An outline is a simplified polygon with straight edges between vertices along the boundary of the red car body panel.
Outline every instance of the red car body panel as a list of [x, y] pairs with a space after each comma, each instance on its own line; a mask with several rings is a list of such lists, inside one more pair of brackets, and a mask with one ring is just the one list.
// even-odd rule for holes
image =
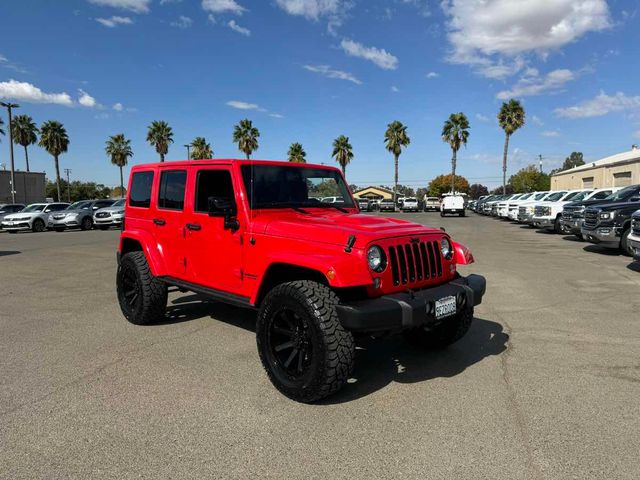
[[[456, 264], [470, 264], [474, 259], [466, 247], [451, 241], [455, 253], [449, 261], [442, 256], [442, 272], [437, 278], [423, 271], [418, 262], [414, 268], [413, 279], [404, 284], [396, 284], [389, 266], [381, 273], [373, 272], [367, 265], [366, 251], [373, 244], [380, 246], [385, 252], [398, 248], [409, 255], [424, 243], [437, 247], [444, 237], [450, 240], [446, 232], [399, 219], [360, 214], [357, 202], [345, 213], [330, 207], [309, 209], [307, 214], [288, 208], [250, 210], [240, 167], [248, 164], [285, 166], [293, 168], [314, 168], [340, 171], [334, 167], [273, 161], [241, 160], [203, 160], [159, 163], [133, 166], [127, 191], [136, 172], [154, 171], [150, 208], [130, 206], [128, 196], [125, 211], [125, 226], [120, 239], [120, 252], [127, 250], [127, 242], [138, 242], [142, 247], [153, 274], [160, 277], [166, 276], [247, 298], [250, 304], [256, 304], [265, 274], [271, 266], [285, 264], [311, 269], [323, 275], [333, 288], [366, 287], [369, 296], [375, 297], [390, 293], [441, 284], [452, 280], [456, 274]], [[221, 169], [230, 171], [234, 190], [239, 228], [235, 230], [223, 229], [223, 218], [195, 211], [195, 187], [198, 170]], [[183, 211], [160, 209], [157, 204], [161, 171], [186, 169], [187, 177]], [[351, 236], [357, 238], [351, 249], [345, 248]], [[186, 224], [197, 224], [200, 230], [190, 230]]]

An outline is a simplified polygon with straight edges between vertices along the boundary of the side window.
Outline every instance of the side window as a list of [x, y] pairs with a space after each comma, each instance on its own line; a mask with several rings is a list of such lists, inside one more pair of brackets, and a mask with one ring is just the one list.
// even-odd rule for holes
[[195, 204], [195, 211], [204, 213], [208, 212], [208, 197], [218, 197], [234, 201], [234, 195], [231, 176], [229, 170], [216, 169], [214, 170], [200, 170], [197, 175], [196, 183]]
[[603, 199], [610, 195], [612, 193], [609, 191], [602, 191], [604, 192], [599, 192], [594, 195], [593, 199], [598, 200]]
[[129, 205], [135, 207], [150, 208], [151, 192], [153, 181], [153, 172], [138, 172], [133, 175], [131, 185], [131, 189], [129, 199]]
[[93, 210], [98, 209], [106, 207], [111, 206], [113, 202], [109, 201], [103, 201], [101, 202], [96, 202], [94, 205]]
[[159, 194], [158, 197], [158, 208], [177, 210], [182, 210], [184, 206], [184, 199], [186, 179], [186, 170], [177, 170], [173, 171], [164, 171], [161, 173]]

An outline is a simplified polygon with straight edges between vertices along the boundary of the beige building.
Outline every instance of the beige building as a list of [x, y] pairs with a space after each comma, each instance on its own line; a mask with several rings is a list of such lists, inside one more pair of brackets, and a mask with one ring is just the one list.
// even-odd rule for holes
[[393, 199], [393, 191], [380, 187], [371, 186], [364, 188], [357, 191], [353, 194], [356, 199], [383, 200], [387, 199]]
[[640, 184], [640, 149], [634, 145], [630, 151], [617, 154], [593, 162], [554, 174], [551, 178], [551, 190], [614, 187], [622, 187], [636, 184]]

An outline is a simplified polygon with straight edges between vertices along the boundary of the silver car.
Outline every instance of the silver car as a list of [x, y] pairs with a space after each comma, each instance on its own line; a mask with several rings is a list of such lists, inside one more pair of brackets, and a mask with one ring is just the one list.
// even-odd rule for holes
[[90, 230], [93, 226], [93, 213], [99, 209], [110, 206], [115, 202], [106, 198], [105, 200], [90, 200], [78, 201], [72, 204], [62, 211], [49, 214], [47, 228], [60, 232], [70, 228], [78, 228], [82, 230]]
[[6, 215], [2, 222], [2, 228], [10, 233], [15, 233], [19, 231], [24, 231], [31, 230], [34, 232], [41, 232], [45, 230], [48, 216], [51, 214], [65, 209], [70, 204], [57, 202], [55, 203], [41, 203], [31, 204], [24, 208], [20, 212]]
[[120, 199], [108, 207], [102, 208], [94, 212], [93, 219], [94, 226], [99, 229], [106, 230], [112, 226], [116, 226], [120, 227], [124, 221], [125, 199]]
[[[0, 223], [7, 215], [19, 212], [26, 207], [24, 204], [0, 204]], [[1, 222], [0, 224], [0, 230], [1, 228]]]

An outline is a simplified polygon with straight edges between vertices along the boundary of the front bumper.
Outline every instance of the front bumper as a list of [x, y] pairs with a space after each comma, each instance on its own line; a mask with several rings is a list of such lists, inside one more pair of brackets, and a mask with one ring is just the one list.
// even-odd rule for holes
[[[121, 225], [124, 217], [124, 215], [119, 215], [115, 216], [113, 215], [108, 217], [93, 217], [93, 221], [95, 225], [100, 226], [112, 226]], [[360, 209], [363, 211], [368, 211], [364, 209]]]
[[618, 248], [620, 245], [620, 235], [619, 228], [611, 226], [612, 227], [599, 227], [592, 229], [585, 229], [583, 225], [581, 232], [585, 240], [598, 245], [609, 248]]
[[546, 229], [553, 228], [554, 226], [555, 218], [553, 217], [549, 217], [545, 216], [543, 217], [533, 216], [531, 220], [531, 222], [534, 227]]
[[26, 221], [3, 221], [1, 225], [2, 225], [2, 230], [9, 231], [29, 230], [32, 228], [30, 222]]
[[451, 296], [456, 297], [458, 313], [464, 311], [472, 311], [473, 307], [480, 304], [486, 289], [486, 279], [478, 275], [471, 275], [467, 277], [460, 277], [446, 284], [417, 291], [410, 291], [387, 295], [378, 298], [352, 302], [337, 306], [339, 319], [344, 328], [351, 331], [373, 331], [400, 330], [426, 326], [446, 321], [453, 317], [446, 317], [442, 319], [435, 319], [435, 301]]
[[71, 228], [80, 226], [80, 222], [78, 217], [73, 217], [69, 218], [64, 218], [58, 219], [52, 218], [48, 219], [47, 227], [51, 229], [60, 228]]
[[563, 231], [567, 233], [575, 234], [581, 234], [581, 231], [583, 220], [582, 218], [573, 218], [567, 219], [561, 218], [560, 223]]
[[633, 256], [634, 260], [639, 261], [640, 261], [640, 236], [639, 236], [632, 234], [628, 237], [629, 243], [634, 254]]

